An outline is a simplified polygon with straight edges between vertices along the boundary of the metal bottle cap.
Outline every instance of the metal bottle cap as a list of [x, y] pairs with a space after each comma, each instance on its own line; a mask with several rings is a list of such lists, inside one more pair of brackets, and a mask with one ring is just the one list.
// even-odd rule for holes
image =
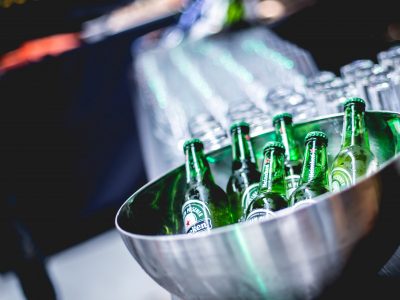
[[322, 142], [324, 142], [326, 144], [328, 143], [328, 139], [326, 134], [324, 132], [320, 131], [312, 131], [308, 133], [305, 138], [305, 143], [306, 143], [310, 140], [315, 138]]
[[238, 128], [244, 128], [248, 130], [249, 130], [250, 126], [249, 123], [248, 123], [244, 121], [237, 121], [233, 123], [232, 123], [230, 127], [230, 131], [232, 134], [232, 131]]
[[185, 151], [187, 147], [192, 146], [190, 145], [194, 145], [198, 147], [201, 147], [202, 150], [204, 147], [203, 142], [199, 139], [195, 138], [191, 138], [193, 139], [186, 140], [183, 145], [183, 150]]
[[293, 118], [292, 114], [290, 113], [285, 112], [283, 113], [278, 114], [273, 117], [272, 122], [274, 124], [278, 121], [282, 119], [288, 120], [288, 121], [292, 122]]
[[280, 142], [276, 141], [273, 141], [266, 143], [263, 150], [264, 153], [268, 151], [269, 150], [273, 149], [280, 150], [284, 152], [285, 152], [285, 148], [283, 144]]
[[355, 97], [351, 97], [353, 98], [349, 98], [345, 101], [344, 106], [345, 107], [351, 104], [355, 103], [363, 105], [364, 109], [365, 107], [365, 101], [361, 98]]

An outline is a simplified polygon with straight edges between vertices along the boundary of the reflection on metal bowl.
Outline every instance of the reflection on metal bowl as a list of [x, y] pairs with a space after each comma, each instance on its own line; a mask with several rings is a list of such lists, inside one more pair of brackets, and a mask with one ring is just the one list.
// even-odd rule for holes
[[[400, 194], [398, 184], [400, 177], [400, 156], [396, 155], [399, 150], [400, 119], [398, 113], [370, 112], [365, 117], [370, 136], [371, 146], [381, 165], [378, 172], [360, 181], [354, 186], [336, 194], [327, 194], [317, 198], [316, 203], [297, 210], [288, 209], [278, 212], [276, 218], [252, 224], [241, 223], [215, 229], [209, 233], [190, 235], [178, 234], [182, 231], [180, 209], [185, 187], [185, 176], [183, 166], [173, 170], [159, 179], [148, 184], [128, 199], [117, 214], [116, 225], [130, 253], [153, 279], [173, 294], [184, 299], [291, 299], [314, 298], [344, 280], [358, 280], [377, 273], [393, 254], [400, 243], [400, 235], [393, 232], [400, 228], [399, 205]], [[328, 155], [331, 163], [340, 146], [342, 123], [342, 114], [295, 125], [296, 140], [302, 141], [310, 130], [321, 130], [326, 132], [329, 138]], [[231, 168], [231, 155], [229, 146], [208, 154], [217, 183], [225, 188]], [[261, 150], [266, 141], [273, 139], [273, 132], [266, 132], [252, 138], [260, 160]], [[399, 261], [391, 261], [395, 266]]]

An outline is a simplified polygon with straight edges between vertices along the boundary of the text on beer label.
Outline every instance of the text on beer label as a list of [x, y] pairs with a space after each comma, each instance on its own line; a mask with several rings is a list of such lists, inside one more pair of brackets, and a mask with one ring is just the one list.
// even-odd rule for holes
[[258, 183], [254, 183], [247, 187], [242, 196], [242, 202], [241, 200], [243, 211], [246, 211], [248, 205], [257, 197], [258, 187]]
[[212, 229], [211, 213], [209, 209], [206, 204], [202, 201], [198, 200], [188, 200], [183, 204], [182, 209], [182, 214], [184, 222], [185, 230], [186, 233], [195, 233], [203, 231], [208, 231]]
[[352, 183], [352, 177], [350, 173], [346, 169], [339, 167], [337, 167], [332, 170], [331, 175], [331, 183], [332, 191], [334, 192], [339, 191], [345, 187], [351, 185]]

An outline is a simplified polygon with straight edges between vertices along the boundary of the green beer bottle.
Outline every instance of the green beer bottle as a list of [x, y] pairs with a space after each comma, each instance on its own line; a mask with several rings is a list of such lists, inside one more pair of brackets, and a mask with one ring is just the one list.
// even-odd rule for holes
[[198, 139], [190, 139], [185, 142], [183, 146], [186, 158], [185, 164], [186, 172], [186, 179], [187, 187], [184, 200], [182, 207], [182, 214], [185, 233], [195, 233], [203, 231], [209, 231], [213, 228], [233, 223], [232, 215], [226, 194], [220, 187], [215, 184], [208, 162], [203, 152], [203, 143]]
[[312, 131], [307, 134], [305, 138], [305, 145], [306, 145], [302, 170], [299, 186], [292, 194], [290, 200], [291, 206], [297, 207], [310, 204], [316, 201], [312, 199], [327, 192], [328, 192], [328, 166], [326, 149], [328, 141], [326, 134], [320, 131]]
[[300, 179], [300, 175], [302, 166], [302, 159], [299, 148], [294, 138], [293, 125], [293, 119], [292, 114], [288, 113], [283, 113], [276, 115], [273, 119], [273, 125], [275, 129], [276, 140], [282, 142], [285, 147], [285, 164], [287, 192], [286, 197], [289, 198], [293, 191], [298, 187]]
[[227, 188], [227, 194], [232, 206], [232, 213], [234, 218], [234, 222], [238, 222], [244, 215], [248, 204], [257, 195], [258, 185], [260, 178], [260, 174], [258, 170], [249, 133], [250, 131], [250, 127], [248, 123], [239, 120], [231, 125], [230, 129], [232, 140], [232, 173], [228, 181]]
[[257, 196], [248, 206], [246, 213], [246, 221], [253, 221], [261, 219], [267, 219], [274, 216], [274, 212], [287, 207], [288, 203], [286, 197], [286, 188], [284, 162], [285, 160], [284, 152], [285, 154], [285, 149], [282, 143], [278, 142], [268, 142], [264, 148], [264, 157], [261, 178], [258, 188]]
[[332, 191], [338, 191], [350, 185], [354, 184], [359, 177], [369, 174], [377, 169], [378, 165], [376, 158], [370, 149], [368, 134], [365, 124], [364, 116], [365, 110], [365, 102], [360, 98], [348, 98], [344, 104], [344, 121], [343, 126], [341, 148], [333, 162], [330, 177]]
[[244, 20], [245, 14], [245, 6], [243, 2], [243, 0], [229, 0], [229, 3], [227, 9], [225, 21], [225, 25], [229, 26]]

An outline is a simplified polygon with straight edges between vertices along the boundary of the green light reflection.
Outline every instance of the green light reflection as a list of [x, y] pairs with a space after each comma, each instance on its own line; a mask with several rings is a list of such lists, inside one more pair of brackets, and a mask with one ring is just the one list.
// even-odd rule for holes
[[212, 88], [209, 86], [200, 73], [193, 65], [193, 64], [186, 56], [183, 51], [181, 47], [179, 47], [173, 50], [170, 55], [171, 59], [178, 69], [191, 83], [203, 96], [204, 98], [208, 99], [212, 98], [214, 94]]
[[167, 106], [167, 101], [168, 97], [167, 88], [165, 83], [160, 75], [160, 73], [154, 60], [147, 58], [143, 58], [144, 68], [143, 66], [143, 71], [146, 78], [147, 83], [150, 89], [153, 93], [157, 102], [162, 109], [165, 109]]
[[253, 82], [254, 78], [252, 74], [244, 67], [237, 63], [236, 61], [230, 53], [226, 51], [223, 51], [217, 47], [210, 44], [203, 43], [199, 46], [197, 50], [204, 55], [210, 59], [212, 59], [214, 63], [221, 66], [229, 72], [234, 74], [241, 79], [246, 82]]
[[388, 121], [389, 128], [391, 129], [393, 136], [393, 141], [395, 145], [395, 154], [399, 153], [400, 151], [400, 119], [397, 117]]
[[257, 270], [256, 265], [253, 259], [246, 242], [241, 231], [238, 226], [234, 226], [234, 233], [238, 243], [238, 250], [240, 251], [245, 262], [252, 274], [252, 279], [255, 279], [255, 281], [261, 294], [262, 294], [265, 298], [268, 293], [268, 290], [263, 280], [261, 275], [259, 274]]
[[208, 162], [212, 164], [214, 164], [219, 161], [215, 158], [216, 157], [208, 156], [206, 157]]

